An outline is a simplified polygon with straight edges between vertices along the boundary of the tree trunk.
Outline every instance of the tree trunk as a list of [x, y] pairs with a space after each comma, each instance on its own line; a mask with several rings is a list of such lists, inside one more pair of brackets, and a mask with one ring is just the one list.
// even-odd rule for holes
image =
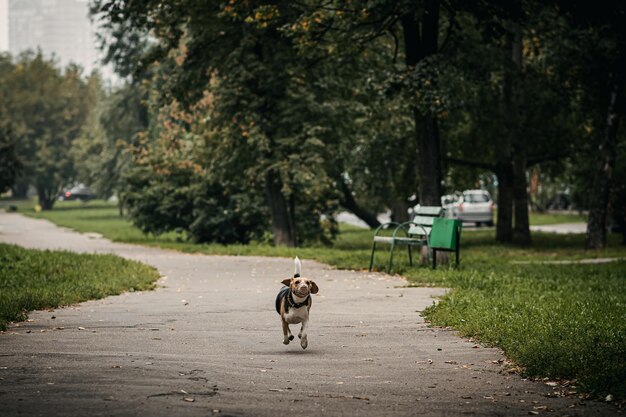
[[297, 240], [296, 235], [286, 199], [282, 193], [282, 184], [278, 174], [271, 170], [266, 173], [266, 193], [270, 210], [272, 224], [272, 228], [274, 244], [292, 247], [297, 246]]
[[496, 237], [497, 242], [507, 243], [513, 241], [513, 225], [512, 221], [513, 207], [513, 167], [505, 161], [499, 164], [496, 169], [496, 173], [498, 180], [497, 214]]
[[[432, 205], [437, 206], [441, 205], [442, 173], [440, 142], [437, 119], [434, 114], [425, 114], [413, 107], [417, 144], [417, 160], [419, 168], [420, 181], [419, 192], [419, 204], [424, 205]], [[440, 1], [436, 0], [425, 0], [422, 13], [419, 17], [415, 9], [405, 15], [401, 19], [404, 37], [405, 61], [408, 70], [412, 71], [419, 62], [438, 52], [439, 14]]]
[[[527, 181], [526, 177], [527, 163], [525, 144], [525, 140], [521, 136], [521, 123], [523, 123], [518, 110], [518, 104], [516, 100], [509, 100], [509, 110], [512, 123], [510, 133], [513, 146], [513, 191], [515, 224], [513, 235], [513, 239], [519, 243], [526, 245], [531, 244], [531, 238], [529, 226], [528, 197]], [[513, 65], [511, 81], [511, 95], [520, 99], [524, 94], [523, 88], [519, 82], [523, 74], [523, 32], [520, 23], [513, 23], [511, 42], [511, 51]], [[519, 102], [525, 103], [524, 99]]]
[[56, 200], [56, 191], [50, 190], [45, 187], [37, 187], [38, 199], [39, 204], [44, 211], [51, 210], [53, 207]]
[[529, 225], [528, 195], [526, 173], [526, 156], [522, 150], [518, 150], [515, 155], [513, 165], [513, 172], [514, 176], [513, 180], [513, 194], [514, 202], [515, 224], [514, 228], [513, 239], [520, 244], [527, 245], [531, 244], [531, 237]]
[[419, 203], [424, 206], [441, 206], [442, 177], [440, 143], [437, 120], [434, 116], [426, 115], [419, 115], [419, 111], [415, 110], [415, 118], [417, 126], [418, 148], [417, 158], [419, 167], [420, 184], [419, 189]]
[[409, 221], [408, 208], [408, 204], [404, 201], [396, 199], [392, 202], [391, 207], [391, 217], [392, 221], [401, 223]]
[[[498, 180], [497, 214], [496, 235], [496, 242], [509, 243], [513, 241], [513, 207], [514, 185], [514, 173], [512, 157], [511, 132], [510, 122], [506, 130], [502, 136], [500, 143], [495, 144], [496, 148], [496, 173]], [[510, 76], [505, 75], [503, 83], [503, 98], [502, 109], [504, 120], [509, 117], [510, 97], [511, 93]]]
[[521, 70], [521, 30], [519, 26], [514, 24], [513, 29], [507, 35], [509, 40], [508, 44], [511, 54], [503, 64], [502, 99], [500, 109], [501, 117], [505, 124], [503, 134], [499, 142], [495, 144], [496, 148], [498, 187], [498, 217], [496, 231], [496, 242], [513, 242], [513, 216], [514, 198], [516, 194], [516, 173], [514, 161], [514, 145], [520, 147], [518, 135], [519, 118], [514, 95], [515, 89], [515, 78]]
[[343, 179], [341, 182], [342, 196], [340, 203], [342, 206], [351, 212], [366, 223], [371, 229], [377, 228], [381, 224], [378, 220], [375, 214], [370, 212], [359, 205], [354, 198], [350, 189]]
[[[607, 233], [607, 213], [611, 183], [615, 163], [620, 115], [617, 110], [621, 104], [623, 83], [613, 80], [607, 111], [606, 123], [603, 136], [598, 148], [598, 154], [593, 186], [591, 191], [589, 213], [587, 226], [586, 249], [602, 249], [606, 247]], [[617, 75], [621, 80], [621, 74]]]
[[14, 185], [12, 187], [12, 197], [20, 199], [24, 199], [28, 197], [27, 196], [29, 186], [28, 181], [26, 181], [18, 179]]

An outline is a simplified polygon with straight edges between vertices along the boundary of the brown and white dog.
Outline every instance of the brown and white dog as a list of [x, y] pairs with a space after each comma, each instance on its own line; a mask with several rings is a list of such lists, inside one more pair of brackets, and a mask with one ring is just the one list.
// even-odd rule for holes
[[276, 298], [276, 310], [280, 314], [284, 336], [283, 344], [288, 345], [294, 338], [290, 331], [289, 324], [293, 324], [302, 323], [298, 336], [301, 340], [300, 343], [302, 348], [306, 349], [308, 345], [307, 332], [309, 313], [312, 303], [311, 294], [318, 294], [318, 287], [312, 280], [300, 277], [301, 263], [297, 256], [294, 260], [295, 266], [294, 278], [288, 278], [282, 281], [285, 286], [279, 292]]

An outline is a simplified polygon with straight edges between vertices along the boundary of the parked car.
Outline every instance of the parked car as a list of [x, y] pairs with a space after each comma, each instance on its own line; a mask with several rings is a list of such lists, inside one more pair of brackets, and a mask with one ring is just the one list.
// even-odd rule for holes
[[73, 200], [86, 201], [96, 199], [97, 197], [89, 188], [83, 185], [79, 185], [70, 188], [61, 193], [58, 199], [62, 201], [75, 201]]
[[453, 207], [453, 217], [454, 217], [465, 222], [474, 222], [478, 226], [485, 224], [488, 226], [493, 226], [493, 217], [494, 203], [488, 191], [482, 190], [466, 190], [461, 195], [458, 201], [452, 205]]

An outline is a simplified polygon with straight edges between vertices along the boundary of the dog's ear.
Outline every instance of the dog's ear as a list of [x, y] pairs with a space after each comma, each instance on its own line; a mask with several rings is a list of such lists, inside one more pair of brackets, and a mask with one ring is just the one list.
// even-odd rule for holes
[[287, 278], [282, 281], [282, 284], [286, 286], [290, 286], [291, 282], [292, 282], [293, 278]]
[[313, 294], [317, 294], [319, 290], [319, 289], [315, 282], [311, 280], [309, 280], [310, 286], [311, 284], [311, 288], [310, 292]]

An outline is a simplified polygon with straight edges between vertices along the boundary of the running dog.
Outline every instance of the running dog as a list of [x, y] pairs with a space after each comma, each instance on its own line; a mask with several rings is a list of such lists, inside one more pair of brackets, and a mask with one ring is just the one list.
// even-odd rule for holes
[[295, 268], [294, 277], [285, 279], [281, 283], [285, 285], [279, 292], [276, 298], [275, 307], [281, 318], [284, 337], [283, 343], [287, 346], [294, 337], [289, 329], [289, 324], [293, 324], [302, 323], [299, 335], [301, 348], [306, 349], [308, 345], [307, 332], [309, 313], [312, 303], [311, 294], [316, 294], [319, 290], [315, 282], [309, 279], [301, 278], [301, 262], [297, 256], [294, 260]]

